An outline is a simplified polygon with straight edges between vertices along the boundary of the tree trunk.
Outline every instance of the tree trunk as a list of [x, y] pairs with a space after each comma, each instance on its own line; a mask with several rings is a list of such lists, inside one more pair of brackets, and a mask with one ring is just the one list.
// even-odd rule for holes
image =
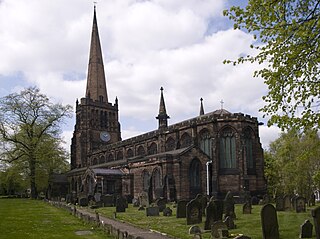
[[30, 158], [29, 162], [30, 172], [30, 183], [31, 193], [31, 197], [32, 199], [36, 199], [37, 198], [37, 194], [36, 179], [35, 181], [36, 177], [36, 160], [34, 158]]

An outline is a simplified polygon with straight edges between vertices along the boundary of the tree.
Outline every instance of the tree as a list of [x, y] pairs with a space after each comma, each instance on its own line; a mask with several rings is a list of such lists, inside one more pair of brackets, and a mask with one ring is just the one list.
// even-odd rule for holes
[[64, 106], [61, 104], [55, 104], [51, 102], [48, 97], [40, 93], [39, 89], [35, 87], [31, 87], [24, 90], [19, 93], [13, 93], [0, 99], [0, 135], [2, 143], [2, 149], [1, 160], [9, 162], [13, 162], [18, 160], [25, 164], [25, 168], [29, 174], [31, 194], [31, 198], [36, 198], [37, 194], [36, 181], [36, 167], [42, 156], [43, 149], [47, 144], [47, 138], [59, 139], [60, 125], [63, 122], [64, 118], [71, 115], [71, 105]]
[[257, 54], [239, 58], [235, 61], [226, 60], [225, 62], [237, 64], [245, 62], [257, 62], [260, 64], [264, 63], [265, 67], [254, 72], [254, 77], [262, 77], [267, 85], [269, 91], [267, 95], [263, 97], [266, 104], [261, 110], [267, 115], [271, 116], [268, 125], [276, 124], [282, 129], [289, 129], [293, 127], [297, 129], [319, 129], [320, 117], [319, 109], [320, 107], [320, 85], [319, 76], [320, 70], [319, 66], [320, 60], [320, 0], [285, 0], [281, 1], [265, 0], [249, 0], [245, 8], [234, 6], [229, 9], [224, 11], [224, 15], [233, 20], [235, 29], [245, 29], [249, 32], [253, 33], [256, 40], [251, 47], [259, 50]]

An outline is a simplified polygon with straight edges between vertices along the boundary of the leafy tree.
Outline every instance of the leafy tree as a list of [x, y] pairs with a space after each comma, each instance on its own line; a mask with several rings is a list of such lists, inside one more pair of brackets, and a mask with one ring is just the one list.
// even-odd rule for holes
[[262, 77], [268, 86], [269, 91], [267, 95], [263, 97], [266, 104], [261, 110], [267, 115], [271, 116], [268, 125], [276, 124], [282, 129], [289, 129], [293, 127], [297, 129], [319, 129], [320, 117], [319, 109], [320, 107], [320, 85], [319, 76], [320, 70], [319, 66], [320, 60], [320, 0], [285, 0], [281, 1], [261, 0], [249, 0], [247, 6], [243, 8], [236, 6], [224, 11], [224, 15], [233, 20], [235, 29], [243, 29], [253, 33], [256, 40], [251, 47], [259, 50], [257, 54], [239, 58], [235, 61], [226, 60], [225, 62], [237, 64], [245, 62], [257, 62], [260, 64], [265, 63], [263, 68], [254, 72], [255, 77]]
[[25, 169], [28, 174], [30, 180], [31, 196], [34, 199], [37, 195], [36, 178], [37, 164], [42, 160], [46, 160], [44, 157], [45, 148], [49, 146], [48, 138], [55, 139], [59, 139], [60, 125], [65, 117], [71, 116], [71, 105], [64, 106], [60, 104], [54, 104], [43, 94], [41, 94], [38, 88], [32, 87], [24, 90], [19, 93], [14, 93], [0, 99], [0, 139], [2, 142], [2, 150], [1, 159], [8, 162], [21, 161], [20, 163], [24, 165]]

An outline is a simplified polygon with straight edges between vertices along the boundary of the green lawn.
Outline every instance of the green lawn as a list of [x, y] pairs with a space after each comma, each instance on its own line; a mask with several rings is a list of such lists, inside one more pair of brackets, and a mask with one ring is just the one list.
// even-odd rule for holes
[[[79, 219], [71, 215], [65, 210], [56, 208], [42, 201], [26, 199], [0, 199], [0, 238], [3, 239], [37, 239], [66, 238], [71, 239], [75, 238], [82, 239], [93, 239], [108, 238], [106, 234], [105, 234], [99, 229], [92, 230], [92, 225], [86, 224]], [[90, 232], [90, 235], [78, 235], [75, 233], [80, 231], [86, 231], [85, 234]]]
[[[186, 225], [186, 219], [176, 219], [175, 208], [173, 208], [173, 217], [164, 217], [161, 212], [159, 217], [146, 217], [145, 211], [139, 211], [130, 204], [125, 213], [117, 213], [117, 219], [121, 221], [125, 221], [143, 228], [147, 228], [167, 233], [169, 235], [182, 239], [188, 239], [193, 238], [187, 233], [190, 226]], [[237, 218], [235, 221], [237, 228], [228, 232], [235, 235], [242, 234], [249, 236], [253, 239], [262, 239], [262, 234], [260, 216], [261, 206], [253, 206], [252, 214], [242, 214], [242, 205], [236, 205], [236, 212]], [[313, 225], [313, 221], [311, 217], [310, 208], [308, 208], [306, 213], [297, 213], [293, 211], [287, 212], [277, 212], [278, 218], [280, 234], [280, 239], [290, 239], [299, 238], [300, 229], [300, 225], [307, 219], [309, 219]], [[97, 211], [111, 218], [113, 217], [114, 207], [110, 207], [106, 208], [99, 208]], [[203, 234], [203, 239], [209, 239], [211, 233], [207, 232]], [[205, 218], [203, 216], [203, 223], [199, 224], [199, 225], [203, 230]], [[313, 232], [313, 233], [315, 239], [315, 232]]]

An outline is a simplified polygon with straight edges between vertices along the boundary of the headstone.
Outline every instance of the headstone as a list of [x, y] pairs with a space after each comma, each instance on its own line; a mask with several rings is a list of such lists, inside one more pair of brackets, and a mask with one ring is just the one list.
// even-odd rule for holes
[[144, 211], [145, 209], [145, 207], [143, 206], [139, 206], [138, 211]]
[[114, 196], [112, 195], [104, 195], [101, 197], [102, 203], [103, 201], [103, 206], [106, 207], [113, 207], [114, 205]]
[[283, 198], [284, 204], [284, 209], [285, 211], [289, 211], [291, 208], [290, 196], [289, 195], [285, 195]]
[[194, 225], [190, 227], [189, 230], [189, 234], [192, 235], [198, 235], [202, 233], [200, 227], [196, 225]]
[[117, 195], [116, 204], [116, 212], [125, 212], [127, 203], [126, 198], [125, 198], [120, 195], [118, 197]]
[[236, 229], [236, 226], [232, 217], [228, 216], [227, 216], [224, 221], [224, 222], [227, 226], [228, 230], [235, 229]]
[[284, 200], [283, 196], [277, 196], [276, 199], [276, 210], [279, 211], [284, 211]]
[[179, 218], [186, 218], [186, 205], [187, 205], [189, 201], [185, 200], [182, 200], [178, 201], [176, 208], [176, 217]]
[[296, 197], [295, 202], [295, 209], [297, 213], [306, 212], [306, 199], [304, 197], [298, 196], [300, 197]]
[[320, 206], [317, 207], [311, 211], [311, 215], [312, 215], [314, 221], [314, 225], [316, 234], [316, 238], [319, 239], [320, 239]]
[[198, 200], [198, 195], [197, 198], [192, 200], [188, 203], [186, 207], [186, 211], [187, 225], [196, 224], [201, 223], [202, 221], [202, 205], [200, 200]]
[[210, 199], [210, 200], [205, 210], [206, 210], [206, 217], [204, 229], [207, 230], [211, 230], [211, 227], [215, 221], [220, 221], [222, 220], [223, 208], [217, 208], [222, 205], [223, 205], [223, 203], [222, 201], [214, 200]]
[[158, 199], [157, 199], [155, 203], [157, 203], [155, 204], [159, 207], [159, 211], [162, 212], [163, 212], [163, 211], [166, 207], [166, 199], [162, 198]]
[[226, 196], [224, 200], [224, 209], [225, 217], [230, 216], [234, 219], [236, 219], [235, 208], [235, 203], [232, 193], [229, 191]]
[[309, 220], [305, 220], [305, 221], [300, 227], [300, 238], [312, 238], [312, 236], [313, 226]]
[[259, 203], [259, 198], [255, 196], [254, 195], [251, 199], [251, 204], [254, 205], [258, 205]]
[[263, 204], [267, 204], [271, 202], [270, 197], [268, 194], [265, 194], [263, 197]]
[[95, 202], [100, 202], [101, 200], [101, 193], [96, 193], [95, 192], [94, 197]]
[[172, 210], [168, 207], [166, 207], [163, 211], [163, 216], [172, 216]]
[[133, 198], [132, 201], [133, 207], [139, 207], [139, 200], [137, 198]]
[[310, 197], [308, 203], [309, 201], [309, 206], [315, 206], [316, 198], [315, 194], [313, 193], [311, 193]]
[[261, 222], [263, 235], [263, 239], [279, 239], [279, 231], [277, 215], [275, 207], [271, 204], [267, 204], [263, 206], [261, 210]]
[[208, 201], [208, 197], [206, 196], [202, 196], [201, 199], [202, 211], [202, 215], [205, 215], [206, 211], [205, 213], [205, 210], [207, 206]]
[[243, 207], [243, 211], [242, 209], [243, 213], [244, 214], [251, 214], [252, 212], [252, 206], [250, 202], [248, 202], [244, 204]]
[[159, 207], [147, 207], [146, 210], [146, 216], [159, 216]]
[[225, 223], [221, 221], [218, 221], [214, 223], [211, 228], [211, 238], [214, 239], [221, 239], [228, 238], [229, 235], [228, 230], [228, 229]]
[[82, 198], [80, 198], [79, 201], [79, 206], [88, 206], [88, 198], [84, 197]]
[[144, 192], [142, 192], [139, 196], [139, 202], [140, 206], [149, 207], [149, 200], [148, 193]]
[[299, 196], [295, 195], [291, 197], [291, 206], [295, 211], [296, 207], [296, 198]]
[[252, 238], [244, 235], [240, 235], [234, 238], [235, 239], [250, 239]]

